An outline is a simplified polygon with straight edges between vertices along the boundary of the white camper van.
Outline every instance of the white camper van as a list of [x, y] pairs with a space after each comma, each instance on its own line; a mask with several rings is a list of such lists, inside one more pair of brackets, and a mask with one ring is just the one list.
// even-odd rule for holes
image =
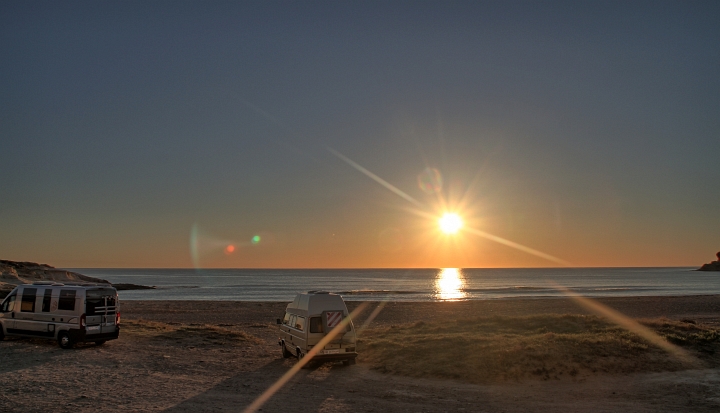
[[19, 285], [7, 296], [0, 306], [0, 341], [6, 336], [30, 337], [55, 339], [63, 349], [72, 348], [77, 342], [94, 342], [99, 346], [107, 340], [118, 339], [120, 318], [118, 295], [116, 289], [110, 285], [96, 284], [81, 284], [75, 285], [47, 282], [37, 282], [33, 284]]
[[288, 305], [283, 319], [278, 319], [282, 335], [279, 339], [283, 357], [287, 358], [293, 356], [302, 358], [334, 328], [338, 327], [343, 329], [335, 337], [318, 352], [314, 359], [319, 361], [342, 360], [345, 365], [354, 364], [357, 356], [356, 347], [356, 332], [350, 319], [343, 328], [343, 322], [349, 315], [346, 305], [341, 296], [323, 291], [311, 291], [297, 295], [292, 303]]

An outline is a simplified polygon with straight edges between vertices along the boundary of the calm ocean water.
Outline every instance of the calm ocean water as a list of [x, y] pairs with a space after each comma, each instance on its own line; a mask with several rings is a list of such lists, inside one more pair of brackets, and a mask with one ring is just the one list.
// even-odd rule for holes
[[324, 290], [342, 294], [346, 300], [371, 300], [418, 301], [498, 299], [518, 297], [530, 298], [557, 297], [564, 295], [557, 286], [571, 289], [579, 294], [592, 297], [686, 295], [720, 294], [720, 273], [701, 272], [688, 268], [666, 268], [545, 268], [523, 269], [321, 269], [317, 270], [257, 269], [97, 269], [82, 268], [71, 270], [87, 275], [104, 279], [114, 283], [131, 283], [159, 287], [154, 290], [120, 291], [120, 298], [126, 300], [226, 300], [249, 301], [291, 301], [296, 293], [311, 290]]

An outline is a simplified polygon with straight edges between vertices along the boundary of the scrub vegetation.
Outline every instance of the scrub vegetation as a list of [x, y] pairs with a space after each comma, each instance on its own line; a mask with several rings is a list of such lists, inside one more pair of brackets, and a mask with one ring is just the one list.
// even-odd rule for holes
[[[464, 319], [451, 322], [424, 322], [366, 330], [359, 344], [360, 361], [369, 364], [378, 371], [414, 377], [448, 378], [473, 383], [486, 383], [535, 377], [544, 379], [581, 378], [590, 374], [604, 373], [613, 374], [680, 370], [688, 367], [680, 360], [632, 333], [594, 316], [572, 315], [539, 315], [520, 317], [495, 317]], [[695, 323], [691, 320], [673, 321], [666, 319], [638, 320], [643, 324], [699, 359], [702, 365], [711, 366], [720, 365], [720, 330]]]
[[254, 336], [241, 330], [221, 326], [206, 324], [195, 324], [165, 323], [153, 321], [139, 320], [123, 320], [121, 323], [121, 334], [127, 333], [142, 336], [150, 336], [153, 338], [171, 340], [179, 342], [202, 342], [202, 344], [232, 345], [237, 344], [259, 343], [261, 340]]

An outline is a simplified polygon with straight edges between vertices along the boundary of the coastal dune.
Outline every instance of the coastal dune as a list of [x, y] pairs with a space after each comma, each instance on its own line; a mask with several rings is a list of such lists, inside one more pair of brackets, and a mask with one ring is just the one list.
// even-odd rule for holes
[[[691, 359], [681, 359], [570, 298], [511, 299], [427, 302], [347, 302], [350, 312], [365, 306], [352, 320], [359, 332], [358, 365], [345, 367], [338, 363], [310, 364], [264, 404], [264, 411], [317, 412], [368, 411], [563, 411], [686, 411], [717, 411], [720, 407], [720, 295], [598, 298], [593, 301], [645, 326]], [[294, 366], [296, 359], [283, 359], [277, 344], [278, 332], [275, 320], [283, 315], [287, 303], [227, 301], [121, 301], [121, 337], [102, 346], [82, 345], [71, 351], [61, 350], [53, 341], [7, 338], [0, 345], [0, 412], [29, 411], [95, 412], [100, 401], [103, 411], [158, 411], [181, 412], [210, 411], [241, 411]], [[0, 261], [0, 290], [8, 291], [18, 284], [38, 281], [107, 282], [42, 264]]]
[[[358, 364], [350, 367], [329, 363], [304, 368], [263, 406], [263, 411], [316, 412], [371, 411], [565, 411], [687, 411], [716, 411], [720, 406], [720, 382], [718, 332], [720, 317], [720, 296], [697, 296], [693, 297], [633, 297], [602, 299], [602, 303], [635, 318], [645, 318], [645, 324], [674, 341], [700, 361], [696, 366], [686, 367], [656, 347], [596, 316], [569, 299], [549, 299], [411, 303], [407, 302], [372, 303], [353, 320], [360, 333]], [[277, 343], [278, 331], [274, 320], [283, 314], [286, 302], [126, 301], [121, 304], [122, 324], [121, 337], [102, 346], [84, 345], [70, 351], [59, 349], [55, 343], [43, 340], [7, 339], [0, 343], [0, 411], [97, 411], [100, 402], [104, 411], [158, 411], [179, 412], [212, 411], [241, 411], [291, 368], [297, 360], [282, 358]], [[505, 353], [504, 363], [488, 364]], [[376, 319], [367, 319], [381, 305]], [[361, 303], [349, 302], [351, 312]]]

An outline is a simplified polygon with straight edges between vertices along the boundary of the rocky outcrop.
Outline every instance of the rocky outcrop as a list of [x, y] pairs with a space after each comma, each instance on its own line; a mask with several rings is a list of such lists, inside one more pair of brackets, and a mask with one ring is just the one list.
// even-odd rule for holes
[[720, 271], [720, 253], [719, 251], [716, 255], [718, 259], [717, 261], [713, 261], [709, 263], [702, 265], [703, 266], [697, 270], [702, 271]]
[[54, 281], [62, 283], [72, 282], [79, 283], [84, 282], [110, 284], [108, 281], [88, 276], [73, 272], [55, 268], [46, 264], [41, 264], [30, 262], [18, 262], [6, 260], [0, 260], [0, 297], [4, 296], [12, 290], [16, 285], [41, 281]]

